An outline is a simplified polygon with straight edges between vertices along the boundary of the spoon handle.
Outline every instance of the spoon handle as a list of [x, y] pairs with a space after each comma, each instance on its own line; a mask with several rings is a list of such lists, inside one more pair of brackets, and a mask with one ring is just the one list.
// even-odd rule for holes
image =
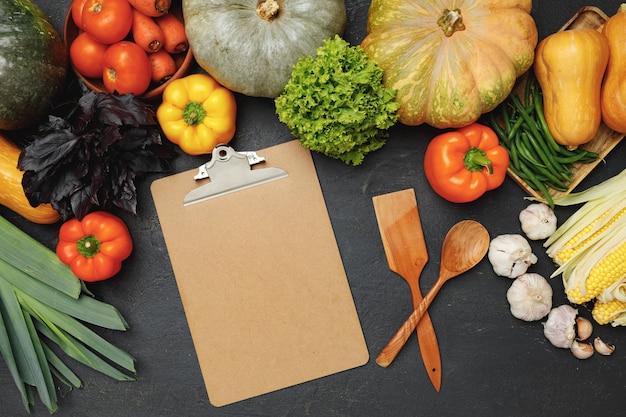
[[419, 304], [379, 354], [376, 359], [376, 363], [382, 367], [388, 367], [398, 354], [416, 328], [417, 325], [427, 310], [435, 296], [443, 284], [444, 280], [438, 279]]

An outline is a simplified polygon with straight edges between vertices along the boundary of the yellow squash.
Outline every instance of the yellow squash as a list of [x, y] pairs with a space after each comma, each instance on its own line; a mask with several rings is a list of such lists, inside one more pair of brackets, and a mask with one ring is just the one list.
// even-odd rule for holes
[[602, 118], [605, 124], [610, 128], [621, 133], [626, 133], [626, 2], [620, 5], [616, 14], [609, 18], [603, 27], [603, 33], [607, 39], [609, 47], [609, 58], [601, 93], [601, 100]]
[[595, 29], [583, 28], [556, 32], [543, 39], [536, 48], [534, 71], [543, 93], [545, 118], [551, 134], [558, 143], [573, 149], [591, 140], [599, 129], [601, 118], [600, 94], [603, 76], [608, 63], [609, 49], [606, 37]]
[[57, 222], [60, 218], [59, 213], [48, 204], [42, 204], [36, 207], [31, 206], [23, 190], [22, 183], [23, 172], [18, 169], [18, 159], [21, 151], [14, 143], [0, 133], [0, 185], [0, 204], [10, 209], [33, 223], [44, 224], [51, 224]]
[[368, 13], [367, 34], [361, 45], [369, 58], [382, 69], [385, 87], [397, 91], [396, 99], [400, 106], [397, 119], [405, 125], [417, 125], [425, 123], [438, 128], [457, 128], [471, 124], [483, 114], [492, 110], [510, 94], [517, 78], [531, 67], [538, 38], [536, 25], [530, 14], [532, 4], [531, 0], [466, 0], [462, 2], [451, 0], [372, 0]]

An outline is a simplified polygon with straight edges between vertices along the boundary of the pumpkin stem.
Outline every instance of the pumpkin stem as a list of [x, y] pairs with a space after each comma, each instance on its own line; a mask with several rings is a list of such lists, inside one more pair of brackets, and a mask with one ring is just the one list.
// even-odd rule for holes
[[465, 26], [462, 20], [461, 10], [457, 8], [453, 10], [445, 9], [444, 8], [442, 16], [438, 19], [437, 23], [442, 29], [446, 37], [450, 37], [457, 31], [465, 30]]
[[257, 14], [264, 20], [270, 22], [275, 19], [279, 12], [280, 7], [277, 0], [261, 0], [257, 3], [256, 10]]

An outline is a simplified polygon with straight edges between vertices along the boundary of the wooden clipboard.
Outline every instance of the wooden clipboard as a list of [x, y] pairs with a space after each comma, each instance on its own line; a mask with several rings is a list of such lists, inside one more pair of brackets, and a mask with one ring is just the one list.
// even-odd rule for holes
[[251, 169], [275, 166], [287, 171], [288, 177], [188, 206], [183, 206], [184, 195], [200, 185], [193, 179], [196, 169], [153, 181], [151, 190], [210, 402], [215, 406], [222, 406], [360, 366], [368, 363], [369, 355], [310, 152], [295, 140], [258, 151], [267, 161]]

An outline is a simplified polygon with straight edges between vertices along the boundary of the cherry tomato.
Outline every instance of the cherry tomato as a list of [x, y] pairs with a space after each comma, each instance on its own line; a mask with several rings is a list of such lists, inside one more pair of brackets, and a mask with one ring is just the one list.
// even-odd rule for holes
[[140, 95], [146, 91], [150, 85], [152, 69], [151, 64], [146, 52], [140, 46], [133, 42], [129, 41], [122, 41], [109, 46], [104, 56], [103, 82], [105, 86], [110, 93], [116, 91], [120, 94], [126, 94], [131, 93], [135, 95]]
[[121, 41], [129, 34], [132, 24], [132, 9], [128, 0], [86, 0], [85, 4], [82, 10], [82, 17], [83, 29], [91, 35], [96, 40], [102, 43], [111, 44]]
[[87, 32], [81, 32], [71, 44], [69, 52], [71, 61], [75, 69], [84, 76], [90, 78], [98, 78], [102, 77], [103, 71], [103, 59], [108, 46], [96, 41]]
[[73, 0], [71, 7], [71, 13], [72, 19], [77, 28], [84, 30], [84, 26], [82, 22], [82, 18], [83, 8], [87, 0]]

